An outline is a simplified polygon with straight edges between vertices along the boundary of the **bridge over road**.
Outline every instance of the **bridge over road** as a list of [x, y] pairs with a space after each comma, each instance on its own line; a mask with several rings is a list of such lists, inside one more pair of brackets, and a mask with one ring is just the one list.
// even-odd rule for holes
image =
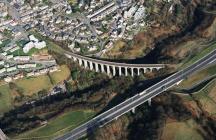
[[130, 111], [130, 110], [134, 110], [136, 107], [140, 105], [161, 93], [167, 90], [193, 73], [200, 70], [204, 68], [211, 63], [213, 63], [216, 59], [216, 50], [215, 50], [210, 53], [204, 57], [188, 67], [177, 72], [158, 83], [152, 86], [140, 93], [128, 99], [114, 107], [97, 116], [89, 121], [81, 125], [70, 132], [56, 139], [59, 140], [76, 140], [90, 132], [94, 131], [95, 129], [96, 128], [104, 125], [124, 114]]
[[137, 64], [119, 63], [113, 62], [101, 60], [96, 59], [80, 55], [65, 51], [64, 53], [68, 58], [72, 59], [76, 62], [78, 62], [80, 66], [84, 66], [84, 68], [87, 68], [91, 70], [95, 70], [96, 72], [100, 72], [115, 76], [117, 74], [121, 76], [122, 75], [128, 76], [129, 74], [132, 76], [136, 75], [140, 75], [140, 73], [144, 73], [154, 71], [161, 70], [159, 69], [165, 68], [165, 64]]

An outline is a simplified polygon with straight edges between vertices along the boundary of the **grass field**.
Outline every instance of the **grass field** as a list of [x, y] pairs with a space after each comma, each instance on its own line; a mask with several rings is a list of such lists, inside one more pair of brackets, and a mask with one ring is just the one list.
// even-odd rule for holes
[[24, 53], [22, 49], [17, 50], [9, 54], [13, 54], [15, 56], [33, 56], [31, 55], [35, 54], [46, 51], [48, 49], [46, 48], [40, 49], [32, 48], [28, 53]]
[[216, 49], [216, 43], [215, 42], [209, 45], [210, 46], [206, 45], [205, 48], [206, 49], [201, 50], [198, 54], [191, 58], [188, 59], [190, 60], [186, 60], [183, 65], [183, 67], [187, 67], [186, 66], [190, 65], [200, 59], [206, 55], [211, 52], [211, 51]]
[[68, 4], [72, 4], [72, 5], [77, 3], [77, 0], [66, 0], [70, 3]]
[[62, 65], [60, 68], [61, 71], [54, 72], [50, 74], [54, 82], [54, 84], [56, 84], [60, 82], [61, 81], [66, 80], [70, 75], [70, 70], [69, 69], [66, 65]]
[[194, 96], [198, 101], [199, 99], [199, 101], [202, 106], [203, 110], [204, 110], [210, 115], [215, 115], [216, 113], [216, 94], [215, 90], [216, 84], [216, 80], [214, 80], [211, 82], [204, 88], [198, 92], [194, 94]]
[[195, 92], [193, 94], [193, 98], [190, 96], [182, 96], [182, 97], [186, 103], [187, 101], [189, 105], [194, 107], [195, 107], [195, 110], [199, 108], [197, 108], [197, 103], [192, 99], [194, 98], [198, 101], [202, 109], [206, 114], [207, 112], [209, 116], [215, 116], [216, 112], [216, 80], [213, 80], [200, 90], [201, 91]]
[[46, 140], [51, 139], [55, 137], [63, 134], [73, 129], [77, 126], [91, 118], [95, 115], [95, 112], [88, 110], [86, 111], [71, 111], [63, 114], [49, 121], [48, 120], [48, 124], [39, 128], [37, 128], [28, 132], [27, 132], [15, 137], [14, 139], [33, 139], [33, 138], [41, 140]]
[[114, 56], [122, 54], [121, 53], [120, 49], [121, 50], [124, 46], [125, 44], [126, 43], [120, 40], [119, 40], [117, 41], [116, 41], [113, 47], [107, 52], [106, 53], [104, 56], [107, 57], [105, 56], [109, 57], [107, 56]]
[[162, 135], [161, 140], [204, 140], [204, 139], [199, 133], [197, 130], [198, 127], [194, 120], [186, 120], [188, 121], [180, 122], [171, 122], [166, 124], [163, 130], [163, 134]]
[[66, 65], [62, 65], [60, 68], [60, 71], [55, 72], [50, 74], [50, 75], [54, 82], [54, 84], [53, 86], [48, 76], [47, 75], [43, 75], [35, 77], [26, 78], [20, 79], [15, 82], [17, 86], [24, 90], [24, 95], [31, 95], [38, 92], [39, 91], [43, 89], [49, 90], [51, 88], [56, 84], [66, 79], [70, 76], [70, 72], [67, 66]]
[[[22, 89], [24, 95], [28, 95], [31, 96], [39, 91], [44, 89], [48, 90], [55, 86], [55, 84], [56, 84], [65, 80], [70, 76], [70, 72], [69, 68], [65, 65], [61, 65], [63, 66], [60, 66], [60, 71], [57, 71], [50, 74], [51, 77], [53, 82], [54, 82], [54, 84], [53, 86], [50, 80], [48, 75], [43, 75], [35, 77], [25, 78], [14, 81], [15, 84], [21, 89]], [[12, 102], [11, 100], [14, 95], [12, 89], [11, 91], [9, 87], [8, 84], [4, 85], [0, 86], [0, 93], [2, 93], [2, 95], [0, 98], [0, 114], [6, 111], [12, 107]]]
[[4, 85], [0, 86], [0, 95], [1, 93], [0, 98], [0, 114], [6, 111], [11, 109], [12, 108], [12, 104], [11, 95], [8, 85]]
[[132, 47], [125, 42], [121, 40], [119, 40], [115, 42], [112, 48], [103, 55], [103, 57], [107, 58], [114, 57], [112, 58], [116, 58], [118, 57], [127, 59], [131, 58], [135, 58], [134, 59], [143, 55], [143, 50], [144, 50], [143, 46], [138, 46], [131, 48], [133, 49], [129, 48]]
[[196, 83], [202, 80], [203, 80], [208, 77], [216, 74], [216, 65], [212, 65], [214, 66], [210, 66], [190, 76], [179, 84], [177, 87], [180, 88], [189, 88], [195, 84]]

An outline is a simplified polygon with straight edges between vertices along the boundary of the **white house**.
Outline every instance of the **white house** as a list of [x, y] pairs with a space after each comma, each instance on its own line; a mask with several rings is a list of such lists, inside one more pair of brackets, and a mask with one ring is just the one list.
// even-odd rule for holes
[[33, 47], [34, 49], [34, 43], [32, 42], [28, 42], [30, 43], [25, 44], [23, 48], [23, 52], [26, 53], [28, 53]]
[[35, 75], [35, 73], [33, 72], [29, 72], [28, 74], [27, 72], [27, 77], [30, 77]]
[[0, 73], [2, 73], [6, 72], [6, 68], [2, 68], [1, 70], [0, 68]]
[[4, 65], [4, 61], [2, 59], [0, 62], [0, 65]]
[[8, 58], [8, 60], [13, 58], [13, 57], [12, 53], [11, 55], [7, 55], [6, 58], [7, 60]]
[[7, 68], [7, 72], [9, 72], [17, 70], [17, 67], [16, 66], [12, 66], [12, 67]]
[[40, 41], [33, 35], [30, 35], [29, 38], [30, 41], [36, 42]]
[[28, 64], [21, 64], [17, 66], [19, 69], [33, 68], [37, 67], [36, 66], [36, 64], [32, 64], [30, 63]]
[[38, 42], [34, 43], [35, 47], [35, 48], [40, 49], [47, 47], [46, 46], [46, 42], [44, 41], [40, 41], [42, 42]]
[[15, 59], [13, 60], [18, 61], [29, 61], [30, 60], [30, 56], [17, 56], [13, 58]]
[[4, 78], [4, 81], [9, 83], [10, 82], [12, 81], [12, 77], [11, 77], [7, 76], [9, 77]]

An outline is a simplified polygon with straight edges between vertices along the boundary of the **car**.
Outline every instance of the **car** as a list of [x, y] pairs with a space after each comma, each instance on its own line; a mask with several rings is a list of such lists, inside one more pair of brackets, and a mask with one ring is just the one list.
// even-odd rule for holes
[[166, 86], [162, 86], [161, 89], [164, 90], [166, 89]]

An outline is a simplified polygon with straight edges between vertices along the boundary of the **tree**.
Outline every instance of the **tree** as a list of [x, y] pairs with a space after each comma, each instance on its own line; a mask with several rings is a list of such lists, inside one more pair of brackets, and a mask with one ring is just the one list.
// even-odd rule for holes
[[79, 70], [77, 69], [73, 69], [71, 72], [71, 76], [73, 80], [77, 80], [79, 74]]
[[38, 97], [40, 98], [46, 95], [48, 91], [45, 89], [42, 90], [38, 92]]
[[16, 90], [17, 89], [17, 85], [15, 83], [11, 82], [9, 84], [9, 88], [12, 90]]

